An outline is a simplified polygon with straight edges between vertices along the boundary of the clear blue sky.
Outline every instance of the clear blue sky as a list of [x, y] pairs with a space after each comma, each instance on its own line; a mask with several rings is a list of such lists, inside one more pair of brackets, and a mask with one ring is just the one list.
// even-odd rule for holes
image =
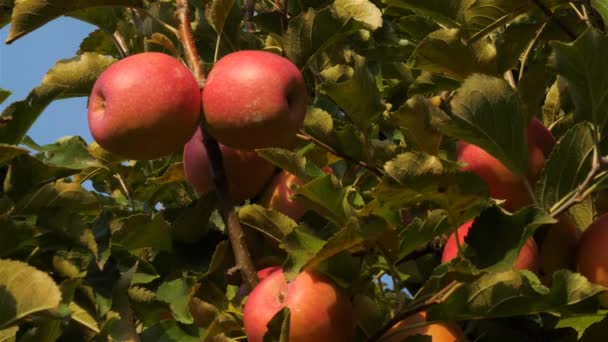
[[[9, 29], [8, 25], [0, 30], [0, 87], [9, 90], [13, 93], [4, 103], [0, 104], [0, 112], [6, 108], [10, 103], [25, 98], [31, 89], [38, 85], [47, 71], [60, 59], [66, 59], [74, 57], [83, 38], [94, 30], [94, 26], [85, 23], [74, 19], [61, 17], [19, 39], [10, 45], [3, 44]], [[86, 98], [79, 98], [56, 101], [46, 108], [37, 122], [33, 125], [28, 134], [39, 144], [51, 143], [64, 136], [80, 135], [88, 142], [93, 141], [88, 129], [87, 120]]]

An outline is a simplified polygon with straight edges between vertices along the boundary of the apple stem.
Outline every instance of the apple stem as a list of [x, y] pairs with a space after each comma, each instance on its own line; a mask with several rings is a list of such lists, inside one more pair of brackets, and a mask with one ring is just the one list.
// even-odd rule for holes
[[112, 39], [118, 51], [121, 58], [125, 58], [126, 57], [130, 54], [129, 49], [122, 34], [117, 30], [112, 34]]
[[[240, 271], [247, 286], [251, 289], [259, 282], [254, 264], [245, 239], [245, 234], [236, 214], [229, 191], [229, 185], [224, 168], [222, 156], [217, 140], [208, 132], [201, 101], [201, 115], [200, 128], [203, 135], [203, 141], [210, 163], [211, 170], [216, 192], [218, 196], [219, 210], [227, 230], [235, 258], [237, 266]], [[187, 61], [202, 90], [205, 82], [205, 77], [200, 57], [196, 48], [192, 34], [189, 18], [189, 13], [187, 5], [187, 0], [177, 0], [177, 9], [176, 13], [179, 21], [179, 36], [183, 46]]]
[[378, 331], [374, 335], [368, 339], [368, 342], [373, 342], [377, 341], [391, 328], [400, 321], [420, 311], [424, 311], [433, 305], [440, 304], [449, 298], [453, 293], [457, 289], [463, 284], [454, 280], [430, 297], [423, 300], [421, 299], [413, 301], [407, 309], [397, 314], [390, 320]]
[[252, 18], [255, 10], [255, 0], [246, 0], [245, 3], [245, 17], [246, 27], [249, 32], [253, 32], [255, 30], [255, 26], [254, 25], [251, 21]]

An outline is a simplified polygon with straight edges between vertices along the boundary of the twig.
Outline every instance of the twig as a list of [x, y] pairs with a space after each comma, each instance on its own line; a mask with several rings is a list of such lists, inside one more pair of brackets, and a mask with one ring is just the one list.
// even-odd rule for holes
[[300, 133], [296, 135], [300, 139], [306, 141], [311, 141], [318, 146], [335, 155], [343, 158], [359, 165], [365, 168], [374, 173], [377, 177], [382, 177], [384, 173], [378, 167], [371, 165], [364, 161], [357, 160], [347, 155], [341, 154], [332, 147], [328, 145], [314, 137], [308, 134], [302, 130], [300, 130]]
[[532, 40], [529, 44], [524, 53], [522, 56], [521, 61], [518, 78], [518, 82], [519, 84], [522, 80], [524, 74], [524, 70], [528, 59], [530, 54], [533, 49], [534, 46], [540, 37], [545, 28], [547, 24], [545, 21], [537, 31], [534, 38]]
[[112, 39], [119, 53], [121, 58], [125, 58], [126, 57], [130, 54], [129, 49], [121, 33], [117, 30], [112, 34]]
[[555, 22], [557, 26], [559, 26], [561, 30], [565, 32], [572, 40], [576, 40], [576, 34], [573, 33], [573, 32], [554, 16], [554, 13], [539, 0], [533, 0], [534, 3], [547, 17]]
[[123, 179], [119, 173], [116, 173], [114, 176], [119, 182], [126, 196], [130, 203], [133, 210], [135, 211], [135, 204], [133, 199]]
[[442, 303], [462, 284], [454, 280], [442, 289], [427, 299], [420, 301], [414, 305], [410, 305], [408, 309], [397, 314], [368, 340], [368, 342], [373, 342], [377, 341], [389, 330], [396, 324], [402, 320], [417, 312], [426, 310], [433, 305]]
[[[256, 270], [247, 245], [244, 232], [236, 214], [229, 191], [229, 186], [223, 164], [222, 155], [217, 140], [211, 136], [208, 131], [204, 115], [201, 115], [200, 128], [204, 137], [203, 141], [211, 166], [212, 175], [219, 202], [219, 209], [227, 230], [237, 265], [248, 287], [252, 289], [256, 286], [259, 281], [256, 274]], [[196, 48], [192, 34], [188, 13], [187, 0], [177, 0], [177, 9], [176, 13], [179, 21], [179, 36], [184, 48], [187, 61], [202, 90], [205, 81], [205, 77], [200, 57]], [[201, 102], [201, 114], [203, 112]]]
[[253, 14], [255, 10], [255, 0], [246, 0], [245, 3], [245, 17], [246, 27], [249, 32], [253, 32], [255, 30], [255, 26], [251, 20], [253, 16]]
[[600, 171], [602, 167], [602, 159], [600, 159], [597, 147], [594, 147], [592, 165], [591, 169], [584, 180], [579, 186], [575, 194], [574, 194], [566, 201], [562, 203], [557, 203], [550, 211], [551, 216], [555, 218], [567, 210], [572, 206], [576, 204], [581, 203], [590, 194], [588, 188], [597, 175]]

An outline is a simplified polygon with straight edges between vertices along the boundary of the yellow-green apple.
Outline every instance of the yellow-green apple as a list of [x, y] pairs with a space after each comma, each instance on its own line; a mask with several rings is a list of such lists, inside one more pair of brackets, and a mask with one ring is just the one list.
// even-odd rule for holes
[[[230, 195], [235, 202], [240, 202], [246, 199], [254, 197], [257, 193], [261, 191], [274, 174], [275, 166], [262, 158], [254, 151], [244, 151], [228, 147], [220, 143], [220, 150], [222, 154], [224, 167], [229, 185]], [[187, 180], [199, 194], [204, 194], [215, 189], [214, 185], [207, 153], [202, 141], [203, 138], [200, 127], [184, 147], [183, 156], [184, 169]]]
[[198, 84], [189, 69], [173, 57], [162, 53], [147, 52], [130, 56], [113, 64], [102, 73], [95, 83], [89, 99], [88, 112], [89, 129], [95, 141], [108, 151], [132, 159], [156, 159], [180, 150], [194, 132], [200, 117], [201, 97]]
[[[466, 338], [460, 327], [455, 322], [449, 322], [431, 323], [419, 326], [426, 321], [426, 312], [422, 311], [412, 315], [399, 322], [392, 327], [380, 338], [379, 342], [401, 342], [407, 339], [408, 337], [418, 335], [425, 335], [430, 336], [433, 342], [462, 342], [466, 341]], [[417, 326], [410, 328], [413, 325]]]
[[[536, 273], [538, 273], [539, 265], [538, 248], [534, 239], [530, 238], [524, 243], [516, 260], [513, 266], [514, 269], [526, 269]], [[455, 233], [449, 237], [443, 250], [441, 262], [444, 263], [448, 262], [457, 257], [458, 253], [458, 245], [455, 237], [458, 236], [458, 241], [461, 245], [463, 243], [469, 231], [473, 224], [474, 220], [470, 220], [460, 226]]]
[[283, 270], [279, 269], [271, 273], [258, 284], [250, 294], [245, 303], [244, 312], [244, 327], [249, 342], [262, 342], [264, 335], [267, 331], [267, 325], [274, 315], [286, 306], [291, 312], [289, 342], [352, 342], [354, 331], [354, 323], [352, 306], [347, 295], [329, 279], [314, 270], [306, 270], [300, 273], [292, 282], [288, 283], [285, 278]]
[[295, 135], [302, 125], [308, 102], [307, 89], [302, 75], [298, 68], [288, 59], [269, 52], [252, 50], [243, 50], [226, 55], [215, 64], [208, 76], [202, 95], [204, 111], [210, 132], [215, 137], [223, 144], [235, 148], [250, 150], [269, 147], [290, 147], [295, 139]]
[[[608, 213], [605, 213], [595, 220], [583, 233], [580, 239], [577, 249], [576, 262], [578, 271], [586, 277], [590, 281], [608, 288], [608, 259], [607, 255], [608, 251]], [[608, 307], [608, 292], [600, 297], [601, 302], [604, 307]]]
[[[484, 180], [488, 185], [491, 197], [506, 200], [504, 207], [511, 211], [514, 211], [531, 203], [531, 201], [522, 178], [512, 172], [498, 160], [484, 150], [477, 146], [463, 141], [459, 141], [457, 147], [457, 159], [467, 164], [462, 171], [472, 171]], [[546, 159], [549, 155], [556, 143], [555, 139], [547, 128], [538, 119], [533, 119], [530, 123], [527, 130], [527, 142], [529, 158], [529, 167], [527, 178], [530, 182], [536, 181], [544, 165]]]

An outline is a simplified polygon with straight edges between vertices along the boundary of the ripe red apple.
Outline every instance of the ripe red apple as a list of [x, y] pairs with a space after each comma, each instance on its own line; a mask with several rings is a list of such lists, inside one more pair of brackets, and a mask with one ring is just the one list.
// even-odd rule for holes
[[250, 150], [269, 147], [290, 147], [295, 139], [295, 135], [302, 125], [307, 108], [308, 98], [306, 86], [302, 75], [297, 67], [288, 59], [269, 52], [252, 50], [243, 50], [226, 55], [217, 62], [209, 74], [202, 93], [205, 116], [209, 126], [210, 133], [223, 144], [235, 148]]
[[466, 338], [460, 327], [455, 322], [450, 322], [432, 323], [411, 328], [407, 327], [416, 324], [426, 322], [426, 312], [422, 311], [410, 316], [396, 324], [383, 335], [379, 340], [379, 342], [401, 342], [407, 339], [408, 337], [418, 335], [424, 335], [431, 336], [432, 342], [462, 342], [466, 341]]
[[[526, 269], [538, 274], [539, 263], [538, 250], [537, 245], [533, 238], [529, 238], [522, 247], [513, 267], [515, 269]], [[463, 243], [474, 221], [470, 220], [459, 227], [456, 232], [449, 237], [444, 248], [441, 261], [444, 263], [448, 262], [457, 257], [458, 253], [458, 247], [456, 239], [456, 234], [461, 245]]]
[[89, 99], [88, 116], [89, 128], [94, 139], [104, 148], [112, 153], [132, 159], [156, 159], [180, 150], [194, 132], [199, 121], [201, 96], [198, 84], [189, 69], [173, 57], [162, 53], [148, 52], [130, 56], [113, 64], [102, 73], [95, 83]]
[[[605, 213], [595, 220], [583, 233], [580, 239], [577, 250], [576, 261], [578, 271], [586, 277], [590, 281], [608, 288], [608, 213]], [[600, 297], [603, 307], [608, 307], [608, 294], [605, 294]]]
[[[230, 193], [232, 198], [235, 202], [240, 202], [246, 199], [254, 197], [257, 193], [261, 191], [273, 175], [275, 166], [259, 156], [253, 151], [244, 151], [228, 147], [220, 144], [220, 149], [222, 153], [225, 171], [229, 184]], [[202, 142], [202, 135], [200, 127], [184, 147], [183, 157], [184, 169], [188, 181], [198, 193], [204, 194], [214, 189], [214, 185], [206, 150]]]
[[[475, 173], [487, 183], [490, 191], [490, 196], [497, 199], [502, 199], [506, 200], [505, 207], [512, 212], [531, 203], [529, 196], [524, 184], [523, 179], [512, 172], [498, 160], [479, 147], [460, 140], [457, 147], [457, 160], [468, 163], [463, 169], [463, 171], [471, 171]], [[527, 141], [529, 157], [529, 169], [527, 177], [530, 182], [536, 181], [544, 165], [545, 160], [549, 155], [556, 143], [555, 139], [547, 128], [538, 119], [533, 119], [530, 123], [527, 130]]]
[[256, 286], [247, 299], [244, 309], [244, 328], [249, 342], [262, 342], [264, 335], [267, 331], [267, 325], [271, 318], [285, 306], [289, 307], [291, 314], [289, 342], [351, 342], [354, 332], [354, 326], [352, 306], [347, 295], [340, 290], [333, 282], [324, 276], [312, 270], [305, 270], [297, 276], [294, 281], [288, 284], [281, 269], [271, 273]]

